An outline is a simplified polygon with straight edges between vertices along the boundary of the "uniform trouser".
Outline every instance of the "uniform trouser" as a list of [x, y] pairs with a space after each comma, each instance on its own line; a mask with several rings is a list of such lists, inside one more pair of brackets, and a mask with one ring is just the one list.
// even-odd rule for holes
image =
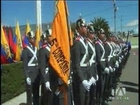
[[37, 77], [34, 82], [30, 85], [29, 86], [26, 82], [26, 89], [27, 99], [27, 103], [28, 105], [32, 105], [33, 102], [33, 105], [39, 105], [39, 88], [40, 82], [39, 84], [40, 80], [39, 77]]
[[79, 81], [79, 79], [77, 75], [75, 74], [73, 74], [72, 81], [73, 81], [72, 84], [73, 91], [74, 101], [75, 105], [80, 105], [80, 96], [79, 83], [78, 79]]
[[41, 89], [41, 105], [52, 105], [53, 99], [52, 101], [53, 95], [53, 93], [49, 90], [46, 89], [45, 84], [42, 84]]
[[84, 87], [82, 83], [80, 83], [79, 87], [80, 85], [80, 105], [89, 105], [90, 92], [87, 91]]
[[89, 93], [84, 87], [82, 83], [83, 82], [80, 82], [78, 77], [75, 73], [73, 76], [73, 92], [75, 105], [89, 105], [89, 98], [90, 94]]
[[103, 74], [101, 75], [99, 75], [99, 80], [97, 82], [97, 88], [96, 86], [97, 94], [97, 99], [101, 104], [103, 102], [105, 97], [104, 98], [104, 94], [105, 80], [105, 75]]
[[106, 98], [109, 96], [109, 92], [110, 82], [110, 74], [111, 73], [105, 75], [105, 83], [104, 94]]
[[70, 91], [70, 87], [65, 85], [63, 85], [59, 87], [60, 91], [59, 95], [57, 97], [55, 94], [55, 98], [57, 99], [54, 99], [55, 101], [56, 102], [52, 104], [55, 105], [72, 105], [71, 95], [69, 94], [71, 94]]
[[85, 89], [82, 83], [75, 83], [74, 82], [73, 87], [74, 101], [75, 105], [89, 105], [89, 100], [90, 96], [89, 92]]
[[89, 105], [95, 105], [96, 103], [96, 85], [91, 85], [90, 90], [90, 96]]

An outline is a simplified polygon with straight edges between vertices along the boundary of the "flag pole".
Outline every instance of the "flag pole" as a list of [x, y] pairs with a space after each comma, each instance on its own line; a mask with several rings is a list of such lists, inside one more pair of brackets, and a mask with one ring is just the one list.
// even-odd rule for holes
[[[67, 24], [67, 28], [68, 28], [69, 45], [71, 46], [70, 42], [71, 43], [71, 41], [72, 40], [70, 36], [70, 28], [72, 28], [70, 27], [69, 18], [68, 18], [68, 8], [67, 8], [66, 0], [64, 0], [64, 4], [65, 4], [66, 20], [68, 24]], [[72, 105], [74, 105], [73, 87], [72, 87], [72, 74], [74, 73], [70, 70], [69, 74], [70, 84], [69, 85], [70, 88], [69, 89], [70, 89], [70, 96], [71, 96]], [[71, 63], [70, 63], [70, 69], [71, 69]], [[70, 57], [72, 57], [70, 56]], [[71, 61], [70, 61], [71, 62]]]
[[42, 33], [42, 24], [41, 11], [41, 0], [37, 0], [36, 3], [37, 16], [37, 28], [38, 26], [40, 30]]
[[66, 20], [68, 24], [67, 25], [68, 31], [69, 41], [69, 45], [71, 41], [72, 40], [70, 36], [70, 25], [68, 17], [68, 10], [66, 2], [66, 0], [64, 0], [65, 8], [66, 16]]

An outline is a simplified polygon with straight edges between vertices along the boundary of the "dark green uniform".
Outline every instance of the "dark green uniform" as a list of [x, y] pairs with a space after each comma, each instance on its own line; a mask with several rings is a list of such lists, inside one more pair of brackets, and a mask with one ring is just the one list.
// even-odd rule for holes
[[[95, 44], [93, 44], [93, 42], [89, 39], [88, 38], [88, 43], [89, 47], [88, 45], [88, 50], [90, 61], [89, 59], [90, 67], [90, 72], [92, 73], [90, 73], [93, 78], [97, 81], [98, 77], [97, 67], [96, 58]], [[94, 84], [92, 84], [90, 88], [90, 104], [88, 105], [95, 105], [96, 103], [96, 83]]]
[[22, 52], [23, 66], [24, 71], [25, 75], [25, 78], [29, 77], [31, 80], [31, 85], [28, 85], [26, 82], [27, 101], [27, 104], [32, 105], [33, 102], [33, 105], [39, 105], [39, 87], [40, 77], [38, 69], [37, 60], [37, 49], [34, 45], [33, 47], [29, 42], [29, 45], [24, 48]]
[[96, 54], [97, 68], [98, 73], [99, 77], [99, 80], [97, 82], [97, 99], [99, 103], [103, 103], [105, 99], [104, 94], [105, 80], [106, 71], [105, 73], [106, 64], [105, 55], [105, 51], [103, 43], [101, 40], [97, 40], [99, 41], [96, 41], [95, 46]]
[[114, 70], [113, 67], [114, 69], [113, 58], [113, 48], [110, 41], [106, 41], [104, 46], [106, 54], [107, 63], [107, 67], [110, 68], [110, 73], [105, 76], [107, 76], [106, 79], [106, 86], [105, 87], [106, 91], [105, 92], [107, 100], [108, 98], [111, 94], [111, 90], [113, 82], [112, 80], [114, 77], [113, 78], [114, 74]]
[[72, 60], [73, 76], [73, 87], [74, 95], [75, 105], [87, 105], [89, 102], [89, 93], [85, 88], [83, 84], [82, 85], [83, 80], [85, 80], [90, 81], [88, 80], [92, 77], [91, 76], [89, 68], [89, 58], [87, 46], [88, 46], [86, 42], [86, 45], [84, 42], [84, 38], [82, 36], [78, 36], [80, 37], [77, 37], [74, 43], [72, 50]]
[[46, 44], [44, 45], [39, 49], [38, 54], [38, 61], [39, 67], [41, 74], [41, 105], [51, 105], [53, 101], [52, 100], [53, 97], [51, 96], [53, 96], [51, 91], [50, 90], [46, 88], [45, 84], [46, 82], [50, 82], [50, 89], [53, 90], [52, 87], [51, 83], [52, 83], [50, 79], [50, 72], [52, 71], [49, 64], [49, 60], [50, 46], [49, 46]]

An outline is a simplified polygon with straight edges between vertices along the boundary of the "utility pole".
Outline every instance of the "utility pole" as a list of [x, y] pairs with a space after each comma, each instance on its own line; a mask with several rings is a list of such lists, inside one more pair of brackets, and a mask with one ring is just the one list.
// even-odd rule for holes
[[122, 14], [121, 16], [121, 36], [122, 34]]
[[116, 0], [113, 0], [114, 12], [114, 32], [116, 36], [116, 13], [117, 9], [116, 4]]

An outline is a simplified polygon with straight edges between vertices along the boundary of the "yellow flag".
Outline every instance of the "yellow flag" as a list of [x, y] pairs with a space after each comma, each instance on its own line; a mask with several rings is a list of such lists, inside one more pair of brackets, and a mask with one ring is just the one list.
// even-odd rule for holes
[[15, 59], [16, 61], [20, 61], [21, 59], [21, 55], [23, 47], [22, 48], [22, 43], [20, 30], [18, 21], [17, 21], [15, 29], [16, 41], [16, 52]]
[[29, 23], [30, 22], [27, 22], [26, 29], [25, 33], [26, 33], [27, 36], [27, 33], [31, 31], [31, 29]]
[[3, 47], [6, 54], [6, 58], [10, 58], [9, 57], [11, 58], [11, 55], [9, 45], [6, 37], [2, 26], [1, 27], [1, 46]]
[[65, 83], [66, 83], [67, 85], [69, 76], [70, 68], [70, 50], [69, 33], [68, 27], [69, 23], [67, 21], [67, 9], [65, 0], [57, 0], [56, 3], [56, 13], [54, 17], [54, 19], [52, 25], [52, 40], [51, 47], [52, 45], [50, 52], [50, 63], [59, 76], [64, 82]]
[[37, 27], [35, 35], [35, 39], [36, 37], [35, 42], [35, 46], [39, 49], [40, 38], [41, 32], [40, 27], [38, 25]]

